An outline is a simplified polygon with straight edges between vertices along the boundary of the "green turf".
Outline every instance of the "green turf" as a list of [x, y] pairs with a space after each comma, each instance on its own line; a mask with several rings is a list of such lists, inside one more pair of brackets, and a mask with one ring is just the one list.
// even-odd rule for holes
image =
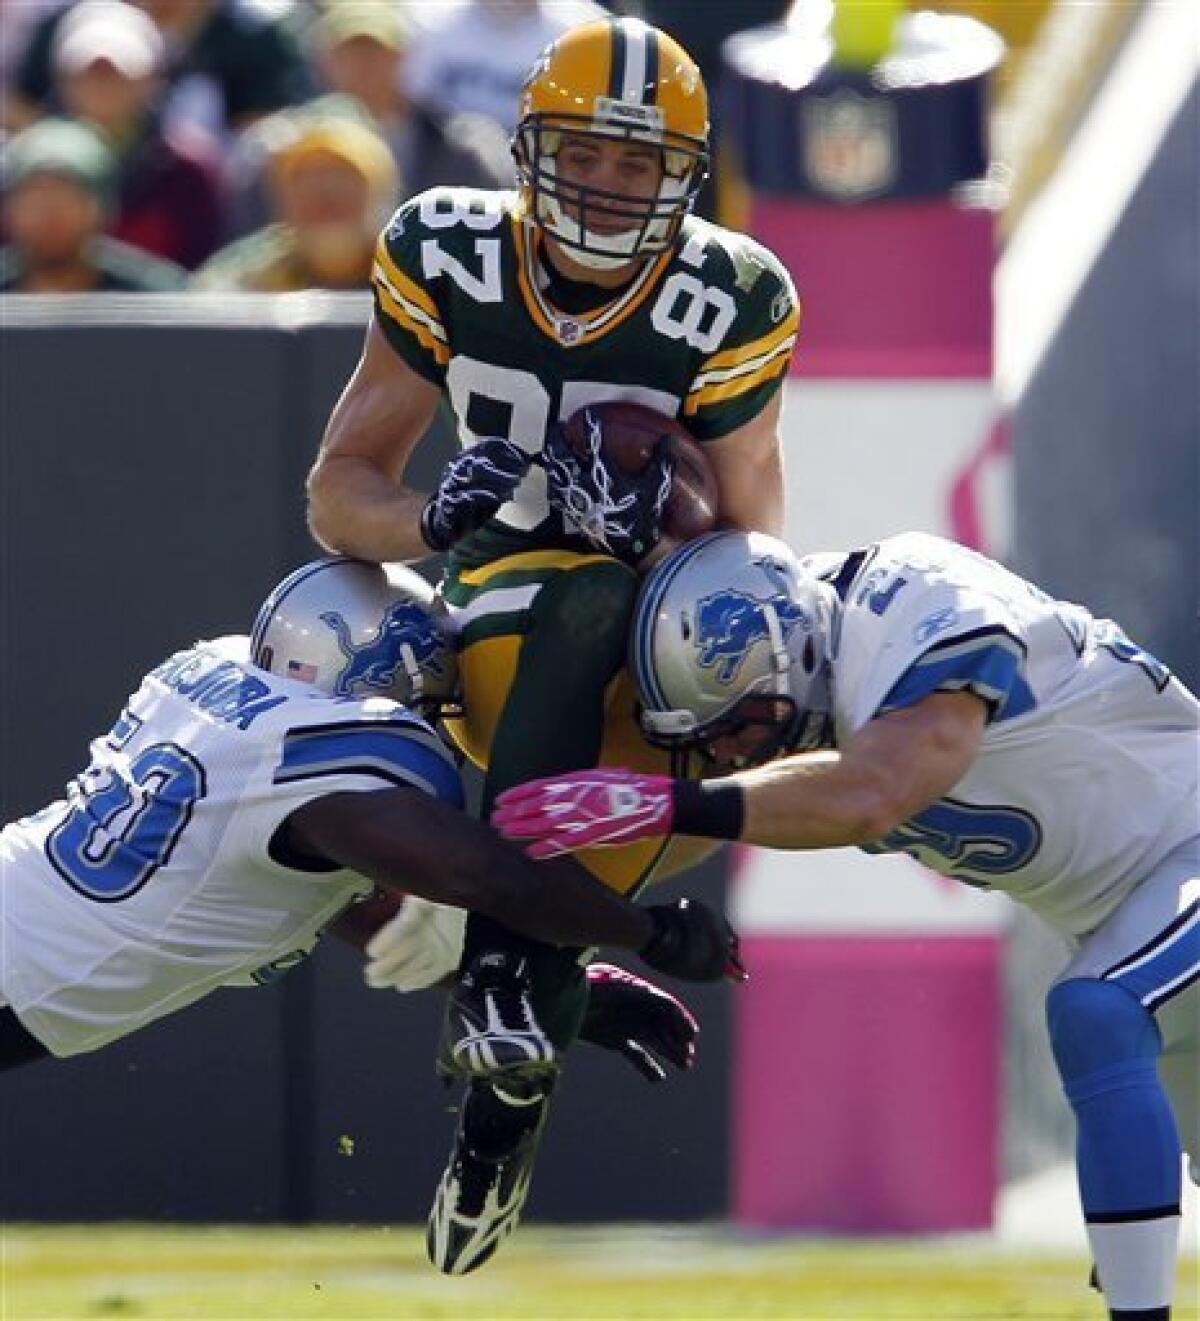
[[[986, 1321], [1090, 1321], [1105, 1316], [1099, 1298], [1084, 1287], [1088, 1264], [1081, 1258], [1007, 1255], [986, 1238], [884, 1243], [745, 1238], [728, 1231], [629, 1226], [600, 1230], [522, 1230], [490, 1265], [467, 1279], [442, 1279], [427, 1265], [418, 1233], [413, 1229], [305, 1230], [282, 1229], [10, 1226], [3, 1230], [0, 1321], [73, 1321], [84, 1318], [204, 1318], [239, 1321], [303, 1318], [349, 1321], [388, 1317], [405, 1321], [635, 1321], [732, 1321], [768, 1317], [782, 1321]], [[1196, 1260], [1182, 1267], [1179, 1321], [1197, 1318]]]

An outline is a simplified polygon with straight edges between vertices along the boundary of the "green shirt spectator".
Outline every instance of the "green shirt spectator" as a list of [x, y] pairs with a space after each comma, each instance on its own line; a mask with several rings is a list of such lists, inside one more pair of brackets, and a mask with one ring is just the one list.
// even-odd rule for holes
[[154, 292], [180, 288], [186, 276], [182, 268], [102, 235], [112, 190], [114, 165], [111, 154], [94, 131], [73, 121], [48, 119], [31, 126], [4, 146], [2, 164], [4, 224], [12, 242], [0, 250], [0, 291], [16, 293], [111, 291]]

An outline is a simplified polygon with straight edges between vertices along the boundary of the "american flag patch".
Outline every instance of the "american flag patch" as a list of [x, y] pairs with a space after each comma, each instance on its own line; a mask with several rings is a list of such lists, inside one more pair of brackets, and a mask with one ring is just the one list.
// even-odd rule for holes
[[287, 665], [287, 676], [297, 681], [309, 683], [315, 683], [317, 678], [317, 666], [292, 660], [288, 660]]

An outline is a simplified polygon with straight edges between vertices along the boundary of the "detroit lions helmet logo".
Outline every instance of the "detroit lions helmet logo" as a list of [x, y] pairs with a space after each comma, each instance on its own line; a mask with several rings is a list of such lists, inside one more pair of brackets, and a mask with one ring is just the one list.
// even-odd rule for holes
[[695, 620], [694, 644], [699, 652], [699, 664], [705, 668], [716, 668], [716, 679], [723, 685], [732, 683], [743, 662], [756, 643], [770, 640], [766, 609], [771, 608], [777, 616], [785, 644], [798, 625], [807, 630], [814, 626], [811, 614], [783, 593], [763, 599], [741, 591], [726, 590], [713, 593], [698, 602]]
[[397, 601], [388, 610], [376, 635], [356, 647], [352, 641], [348, 624], [340, 612], [323, 612], [319, 617], [334, 633], [347, 663], [335, 680], [333, 692], [339, 696], [349, 696], [364, 689], [387, 690], [394, 682], [397, 672], [405, 662], [404, 649], [409, 649], [418, 671], [440, 676], [444, 674], [445, 639], [424, 608], [407, 601]]

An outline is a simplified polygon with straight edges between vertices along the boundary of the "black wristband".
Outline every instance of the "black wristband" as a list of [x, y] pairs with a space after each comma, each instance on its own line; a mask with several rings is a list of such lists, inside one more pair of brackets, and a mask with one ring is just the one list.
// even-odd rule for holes
[[725, 840], [736, 840], [740, 837], [744, 822], [744, 793], [740, 786], [728, 780], [718, 779], [709, 781], [675, 780], [672, 786], [674, 810], [672, 828], [673, 833]]

